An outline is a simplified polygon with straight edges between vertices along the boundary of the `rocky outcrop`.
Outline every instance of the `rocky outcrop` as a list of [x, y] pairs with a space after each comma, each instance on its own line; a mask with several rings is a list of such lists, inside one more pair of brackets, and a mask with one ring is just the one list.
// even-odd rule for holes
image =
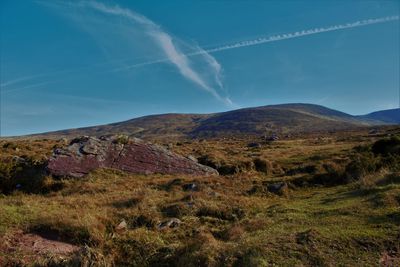
[[117, 137], [102, 137], [98, 138], [92, 137], [85, 136], [73, 139], [65, 149], [55, 149], [53, 156], [50, 159], [47, 168], [50, 174], [56, 176], [64, 176], [81, 177], [93, 170], [99, 168], [111, 168], [139, 174], [152, 174], [156, 173], [167, 174], [210, 175], [218, 175], [217, 171], [209, 167], [197, 163], [189, 159], [171, 152], [159, 146], [147, 143], [139, 139], [134, 138], [132, 139]]

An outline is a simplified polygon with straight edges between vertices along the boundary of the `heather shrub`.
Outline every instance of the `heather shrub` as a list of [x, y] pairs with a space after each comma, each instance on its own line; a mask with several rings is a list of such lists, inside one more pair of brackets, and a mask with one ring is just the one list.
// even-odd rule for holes
[[379, 158], [375, 157], [373, 153], [361, 153], [363, 154], [359, 154], [355, 155], [351, 162], [346, 166], [345, 171], [345, 176], [348, 181], [351, 181], [358, 180], [362, 177], [366, 175], [374, 172], [380, 169], [381, 166]]
[[241, 170], [240, 166], [235, 164], [230, 164], [221, 159], [217, 159], [216, 157], [209, 155], [204, 155], [198, 158], [198, 163], [208, 166], [215, 169], [222, 175], [232, 175], [240, 172]]
[[61, 181], [55, 181], [50, 177], [46, 176], [45, 168], [46, 162], [44, 161], [40, 161], [27, 157], [12, 157], [14, 158], [7, 159], [0, 162], [0, 193], [8, 194], [16, 190], [31, 193], [45, 193], [61, 189], [62, 185]]
[[262, 172], [266, 174], [270, 174], [272, 171], [272, 167], [273, 169], [271, 162], [268, 161], [264, 159], [259, 158], [255, 158], [253, 162], [254, 164], [255, 170], [259, 172]]
[[128, 144], [130, 140], [129, 137], [130, 136], [124, 135], [118, 135], [113, 141], [114, 143], [119, 144], [124, 144], [122, 145]]
[[398, 136], [394, 136], [394, 137], [382, 139], [377, 141], [373, 144], [371, 149], [374, 154], [377, 155], [381, 155], [385, 156], [392, 155], [400, 155], [400, 139]]

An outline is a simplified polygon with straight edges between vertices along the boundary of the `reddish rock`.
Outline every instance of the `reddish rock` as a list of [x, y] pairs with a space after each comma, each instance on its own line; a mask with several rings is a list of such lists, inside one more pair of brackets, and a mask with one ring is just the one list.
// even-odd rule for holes
[[139, 139], [130, 139], [121, 143], [118, 138], [112, 137], [105, 137], [97, 138], [85, 136], [72, 140], [66, 149], [56, 149], [48, 164], [47, 168], [50, 174], [56, 176], [64, 176], [81, 177], [93, 170], [99, 168], [111, 168], [139, 174], [152, 174], [156, 173], [167, 174], [212, 175], [218, 175], [217, 171], [209, 167], [197, 163], [189, 159], [171, 152], [159, 146], [147, 143]]

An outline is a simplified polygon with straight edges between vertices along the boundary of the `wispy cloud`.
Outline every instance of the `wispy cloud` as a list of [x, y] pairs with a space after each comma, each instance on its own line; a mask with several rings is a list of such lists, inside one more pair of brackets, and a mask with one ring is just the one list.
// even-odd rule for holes
[[23, 82], [24, 81], [31, 80], [37, 77], [39, 77], [42, 75], [40, 74], [38, 75], [29, 75], [21, 77], [11, 80], [5, 82], [0, 84], [0, 85], [2, 88]]
[[[105, 24], [112, 21], [118, 23], [112, 30], [120, 30], [125, 35], [134, 33], [136, 37], [139, 30], [143, 32], [140, 36], [147, 40], [136, 39], [133, 37], [124, 39], [126, 47], [129, 45], [136, 46], [140, 43], [146, 43], [150, 39], [154, 44], [152, 53], [156, 54], [161, 52], [164, 57], [137, 64], [131, 64], [106, 70], [98, 71], [98, 73], [109, 72], [117, 72], [142, 66], [151, 65], [158, 63], [172, 63], [178, 70], [181, 75], [230, 107], [234, 105], [227, 95], [227, 93], [223, 86], [222, 77], [222, 68], [216, 59], [203, 50], [187, 43], [168, 33], [159, 25], [142, 15], [130, 9], [124, 8], [117, 5], [112, 6], [96, 1], [87, 1], [71, 2], [57, 1], [51, 2], [36, 0], [38, 4], [62, 10], [66, 17], [72, 18], [77, 20], [79, 25], [86, 31], [103, 31], [102, 27], [90, 27], [90, 23], [103, 20]], [[42, 78], [76, 71], [76, 69], [59, 71], [27, 76], [5, 82], [0, 85], [4, 88], [10, 86], [15, 87], [9, 90], [2, 93], [20, 90], [44, 85], [44, 83], [35, 83], [17, 87], [15, 85], [23, 84]], [[181, 48], [181, 44], [185, 46], [186, 50], [193, 51], [202, 51], [201, 56], [191, 61]], [[123, 63], [123, 60], [116, 60], [112, 58], [108, 63]], [[114, 16], [115, 20], [105, 17], [103, 16]], [[99, 42], [105, 52], [108, 49]], [[95, 35], [95, 32], [90, 32]], [[131, 56], [124, 54], [127, 57]]]
[[18, 87], [6, 90], [1, 90], [0, 92], [1, 94], [5, 94], [18, 91], [25, 90], [25, 89], [41, 87], [45, 85], [46, 85], [56, 82], [54, 81], [44, 81], [46, 82], [42, 82], [26, 85], [27, 86]]
[[[229, 50], [254, 46], [272, 42], [276, 42], [289, 39], [299, 38], [311, 35], [360, 27], [400, 20], [398, 15], [377, 18], [373, 18], [342, 24], [303, 30], [241, 41], [212, 47], [213, 48], [203, 49], [199, 46], [187, 44], [163, 30], [163, 28], [144, 16], [132, 10], [115, 6], [109, 6], [99, 2], [93, 1], [82, 1], [79, 2], [38, 2], [47, 5], [61, 7], [72, 7], [82, 9], [91, 9], [105, 15], [110, 15], [122, 19], [126, 19], [132, 23], [132, 28], [139, 25], [144, 32], [158, 47], [163, 52], [163, 56], [151, 60], [147, 60], [133, 64], [126, 64], [121, 67], [116, 67], [99, 72], [117, 72], [130, 70], [136, 68], [163, 63], [172, 63], [179, 71], [181, 75], [212, 95], [217, 99], [228, 105], [233, 106], [223, 85], [222, 78], [222, 68], [218, 61], [210, 54]], [[47, 75], [45, 74], [40, 74], [22, 77], [17, 79], [4, 82], [1, 86], [4, 87], [11, 86]], [[179, 45], [183, 43], [190, 52], [183, 52]], [[200, 70], [198, 65], [206, 65], [206, 70]], [[59, 73], [66, 72], [73, 72], [74, 70], [59, 71]], [[30, 88], [31, 86], [23, 86], [22, 89]], [[88, 15], [84, 11], [83, 16]], [[48, 74], [57, 74], [58, 72]]]
[[[221, 71], [221, 67], [217, 61], [210, 54], [223, 51], [247, 47], [265, 44], [265, 43], [276, 42], [289, 39], [300, 38], [305, 36], [343, 30], [351, 28], [362, 27], [374, 24], [383, 23], [400, 20], [398, 15], [362, 20], [344, 24], [339, 24], [330, 26], [304, 30], [294, 32], [275, 35], [253, 39], [245, 40], [238, 42], [222, 45], [207, 49], [203, 49], [199, 47], [193, 52], [187, 53], [183, 56], [189, 57], [193, 57], [201, 55], [205, 57], [218, 75], [216, 75], [216, 82], [220, 84]], [[147, 61], [133, 64], [120, 68], [113, 69], [112, 71], [122, 71], [154, 64], [158, 64], [170, 60], [167, 58], [161, 58], [155, 60]]]
[[[77, 5], [81, 7], [91, 8], [106, 14], [123, 17], [143, 26], [146, 34], [151, 37], [164, 53], [167, 58], [143, 63], [140, 65], [146, 65], [168, 61], [175, 65], [183, 77], [191, 81], [204, 90], [212, 94], [217, 99], [228, 105], [233, 105], [232, 101], [227, 97], [221, 96], [217, 89], [210, 85], [210, 82], [205, 77], [206, 75], [196, 70], [192, 65], [186, 54], [181, 51], [175, 40], [175, 38], [166, 32], [158, 25], [144, 16], [129, 9], [118, 7], [120, 6], [108, 6], [102, 3], [91, 1], [83, 1]], [[208, 54], [207, 51], [196, 49], [201, 52], [202, 58], [209, 67], [207, 71], [209, 71], [213, 74], [215, 82], [219, 89], [223, 88], [221, 76], [221, 65], [217, 62], [215, 58]]]

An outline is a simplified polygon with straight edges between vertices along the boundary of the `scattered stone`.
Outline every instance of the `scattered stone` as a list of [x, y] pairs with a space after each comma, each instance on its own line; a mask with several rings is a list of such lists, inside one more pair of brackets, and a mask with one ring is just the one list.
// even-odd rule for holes
[[218, 172], [213, 168], [199, 164], [187, 158], [171, 152], [159, 146], [147, 143], [139, 139], [131, 138], [127, 141], [121, 142], [116, 142], [120, 137], [111, 136], [98, 138], [86, 136], [83, 136], [72, 140], [67, 148], [63, 149], [59, 148], [55, 149], [53, 155], [50, 159], [47, 168], [51, 175], [62, 177], [68, 176], [73, 177], [81, 177], [98, 168], [110, 168], [140, 174], [152, 174], [156, 173], [167, 174], [177, 174], [200, 175], [208, 176], [211, 175], [218, 175]]
[[199, 186], [195, 183], [187, 183], [189, 184], [184, 184], [182, 187], [184, 191], [197, 191], [199, 190]]
[[274, 135], [268, 136], [267, 135], [266, 140], [267, 142], [278, 141], [279, 139], [279, 137], [277, 135], [273, 134]]
[[169, 228], [175, 228], [180, 226], [181, 222], [179, 219], [175, 218], [172, 218], [162, 222], [158, 225], [158, 229], [161, 230]]
[[27, 162], [27, 160], [25, 158], [17, 156], [13, 156], [12, 158], [13, 162], [17, 163], [18, 164], [26, 164]]
[[247, 147], [252, 148], [260, 148], [261, 146], [261, 144], [260, 143], [252, 142], [253, 143], [249, 143], [247, 146]]
[[376, 134], [379, 132], [378, 129], [372, 129], [367, 133], [371, 135]]
[[267, 186], [267, 190], [272, 193], [277, 194], [282, 196], [283, 195], [287, 195], [288, 191], [288, 186], [286, 182], [281, 182], [277, 183], [269, 184]]
[[123, 232], [123, 231], [127, 230], [127, 224], [125, 220], [123, 220], [115, 227], [115, 231], [119, 233]]

